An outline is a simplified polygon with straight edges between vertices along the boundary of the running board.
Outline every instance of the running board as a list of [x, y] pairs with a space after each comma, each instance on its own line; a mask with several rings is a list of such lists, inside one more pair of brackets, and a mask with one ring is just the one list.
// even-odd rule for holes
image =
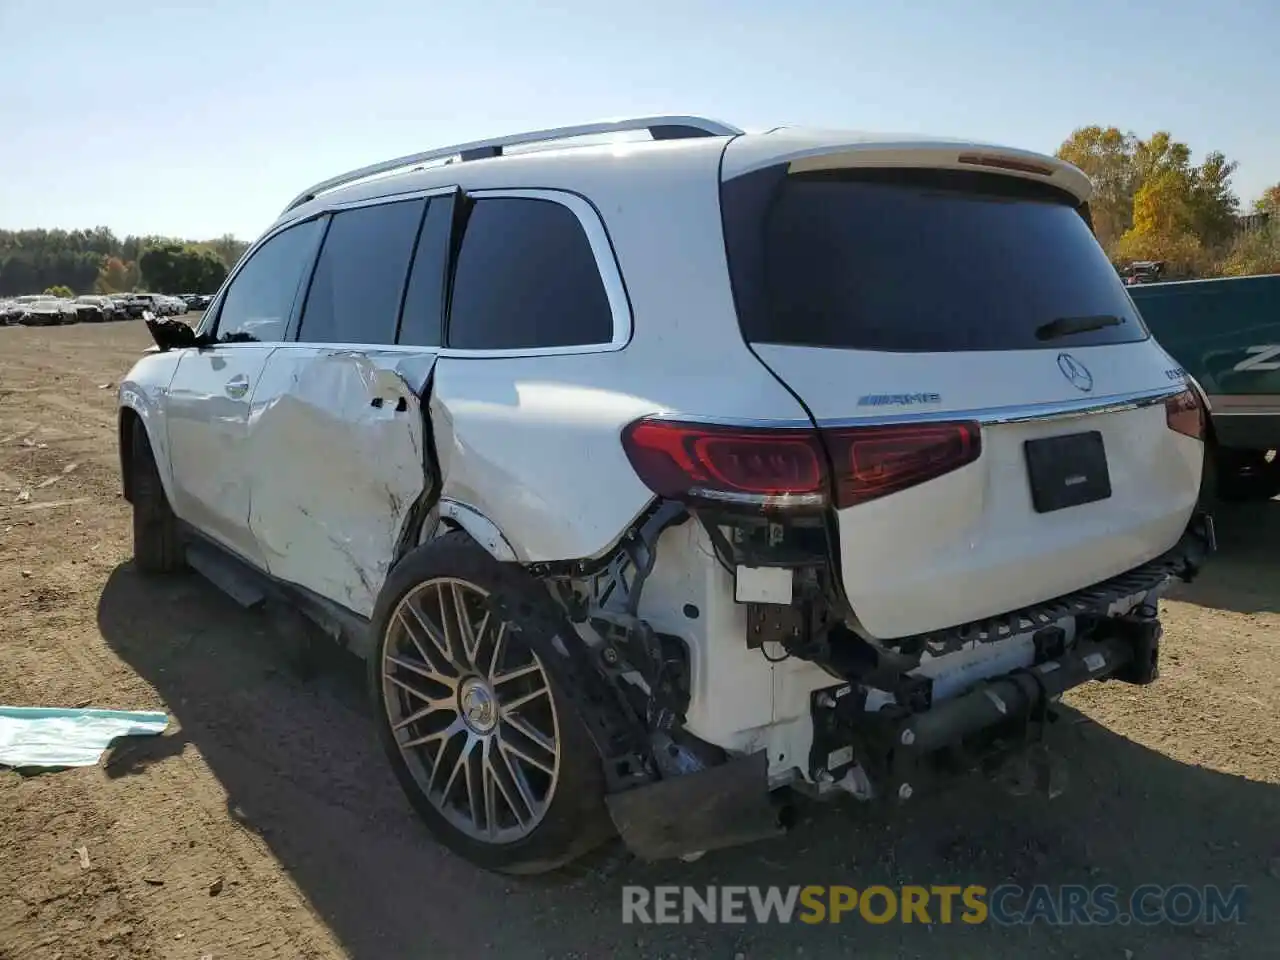
[[260, 606], [267, 600], [266, 595], [253, 578], [242, 570], [237, 562], [229, 558], [218, 549], [197, 541], [187, 544], [186, 559], [189, 565], [243, 608], [250, 609]]

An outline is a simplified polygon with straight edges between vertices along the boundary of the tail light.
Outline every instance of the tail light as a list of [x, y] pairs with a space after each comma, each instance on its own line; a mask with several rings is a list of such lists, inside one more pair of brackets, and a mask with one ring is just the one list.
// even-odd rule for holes
[[643, 418], [623, 429], [623, 446], [640, 479], [655, 493], [671, 499], [749, 505], [765, 509], [822, 508], [827, 503], [824, 458], [815, 430], [807, 429], [757, 429], [686, 423]]
[[1165, 402], [1166, 418], [1168, 427], [1178, 433], [1201, 440], [1205, 439], [1206, 425], [1204, 408], [1194, 390], [1189, 389], [1169, 398]]
[[836, 472], [835, 501], [837, 508], [845, 508], [912, 487], [955, 470], [976, 460], [981, 452], [981, 433], [979, 423], [965, 421], [889, 426], [872, 426], [844, 429], [827, 429], [822, 432]]
[[972, 422], [950, 422], [895, 426], [814, 429], [729, 427], [643, 418], [626, 427], [621, 441], [639, 478], [659, 496], [686, 501], [744, 505], [766, 510], [815, 509], [833, 503], [838, 508], [848, 507], [923, 483], [977, 460], [982, 448], [979, 424]]

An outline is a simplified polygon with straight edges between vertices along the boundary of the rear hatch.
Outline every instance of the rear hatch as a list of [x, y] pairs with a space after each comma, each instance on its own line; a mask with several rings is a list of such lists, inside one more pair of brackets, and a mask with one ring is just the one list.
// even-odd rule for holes
[[1182, 373], [1148, 334], [1119, 278], [1093, 237], [1082, 196], [1060, 188], [1064, 171], [1050, 160], [982, 153], [977, 164], [958, 160], [965, 152], [930, 144], [913, 167], [910, 151], [896, 150], [892, 165], [839, 151], [736, 170], [729, 145], [722, 194], [729, 263], [742, 330], [760, 359], [799, 397], [822, 432], [834, 480], [841, 572], [846, 593], [862, 627], [874, 637], [897, 638], [950, 627], [1013, 611], [1080, 589], [1142, 564], [1173, 546], [1184, 531], [1197, 497], [1203, 453], [1198, 409], [1187, 415]]

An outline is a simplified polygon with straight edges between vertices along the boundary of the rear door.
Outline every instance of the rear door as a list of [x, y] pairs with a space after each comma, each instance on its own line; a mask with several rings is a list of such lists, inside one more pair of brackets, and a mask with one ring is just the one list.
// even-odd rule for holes
[[368, 617], [414, 508], [432, 490], [435, 472], [420, 399], [426, 395], [439, 346], [444, 271], [452, 216], [452, 196], [440, 194], [333, 211], [294, 340], [273, 352], [254, 398], [249, 423], [248, 461], [252, 487], [251, 528], [271, 574]]
[[245, 447], [248, 419], [254, 392], [269, 357], [285, 335], [303, 275], [311, 264], [319, 232], [319, 222], [311, 221], [278, 232], [255, 249], [233, 277], [209, 326], [220, 341], [212, 347], [187, 349], [179, 361], [166, 402], [169, 445], [173, 479], [173, 508], [178, 517], [255, 565], [265, 565], [249, 527], [249, 473]]
[[811, 160], [803, 173], [775, 167], [726, 181], [723, 192], [730, 262], [744, 335], [765, 364], [793, 389], [822, 429], [834, 471], [843, 581], [855, 613], [870, 634], [887, 638], [914, 635], [1012, 611], [1095, 583], [1152, 559], [1179, 540], [1196, 499], [1203, 450], [1200, 441], [1167, 426], [1165, 399], [1184, 390], [1180, 372], [1149, 335], [1073, 198], [1053, 187], [991, 171], [848, 167], [827, 170]]

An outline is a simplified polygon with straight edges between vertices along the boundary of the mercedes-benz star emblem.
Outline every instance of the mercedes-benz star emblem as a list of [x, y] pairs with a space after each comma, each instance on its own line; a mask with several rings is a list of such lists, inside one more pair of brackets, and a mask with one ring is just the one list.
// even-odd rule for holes
[[1068, 353], [1062, 351], [1057, 358], [1058, 368], [1066, 379], [1081, 392], [1090, 392], [1093, 387], [1093, 377], [1089, 370], [1077, 359]]

